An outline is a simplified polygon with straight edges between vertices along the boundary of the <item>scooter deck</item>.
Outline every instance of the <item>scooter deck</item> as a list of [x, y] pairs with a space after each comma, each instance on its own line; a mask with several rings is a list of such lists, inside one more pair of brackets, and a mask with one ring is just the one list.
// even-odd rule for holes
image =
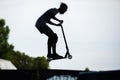
[[69, 52], [67, 52], [64, 57], [60, 57], [52, 58], [47, 58], [48, 63], [49, 62], [53, 60], [66, 59], [66, 58], [71, 59], [72, 59], [72, 55], [69, 54]]
[[48, 58], [47, 61], [49, 62], [53, 60], [65, 59], [67, 58], [65, 57], [61, 57], [63, 58]]

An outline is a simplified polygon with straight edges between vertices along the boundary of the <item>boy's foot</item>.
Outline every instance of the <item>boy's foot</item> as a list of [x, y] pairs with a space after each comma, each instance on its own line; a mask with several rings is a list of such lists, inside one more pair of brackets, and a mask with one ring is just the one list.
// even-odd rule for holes
[[58, 53], [53, 53], [54, 58], [62, 58], [64, 57], [57, 54]]
[[53, 54], [48, 54], [47, 57], [49, 58], [53, 58]]

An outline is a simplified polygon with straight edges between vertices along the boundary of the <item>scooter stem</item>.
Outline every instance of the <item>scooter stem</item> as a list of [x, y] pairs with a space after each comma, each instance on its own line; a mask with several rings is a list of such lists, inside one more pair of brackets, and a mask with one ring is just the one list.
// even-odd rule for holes
[[64, 39], [66, 47], [67, 53], [69, 53], [69, 49], [67, 43], [65, 35], [62, 24], [61, 27]]

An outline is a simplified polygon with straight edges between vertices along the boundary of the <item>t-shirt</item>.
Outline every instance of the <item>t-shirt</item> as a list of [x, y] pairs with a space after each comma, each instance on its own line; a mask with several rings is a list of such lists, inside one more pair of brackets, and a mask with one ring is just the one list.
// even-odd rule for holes
[[58, 12], [58, 9], [54, 8], [50, 9], [47, 11], [40, 17], [39, 18], [36, 23], [35, 26], [38, 27], [45, 27], [47, 22], [50, 21], [51, 18], [55, 16]]

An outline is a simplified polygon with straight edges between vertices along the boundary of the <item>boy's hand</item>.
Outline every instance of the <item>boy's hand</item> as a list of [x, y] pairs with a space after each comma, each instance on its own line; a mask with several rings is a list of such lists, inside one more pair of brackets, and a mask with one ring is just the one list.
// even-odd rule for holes
[[64, 21], [62, 20], [58, 21], [62, 24]]
[[62, 26], [62, 24], [60, 23], [55, 26]]

